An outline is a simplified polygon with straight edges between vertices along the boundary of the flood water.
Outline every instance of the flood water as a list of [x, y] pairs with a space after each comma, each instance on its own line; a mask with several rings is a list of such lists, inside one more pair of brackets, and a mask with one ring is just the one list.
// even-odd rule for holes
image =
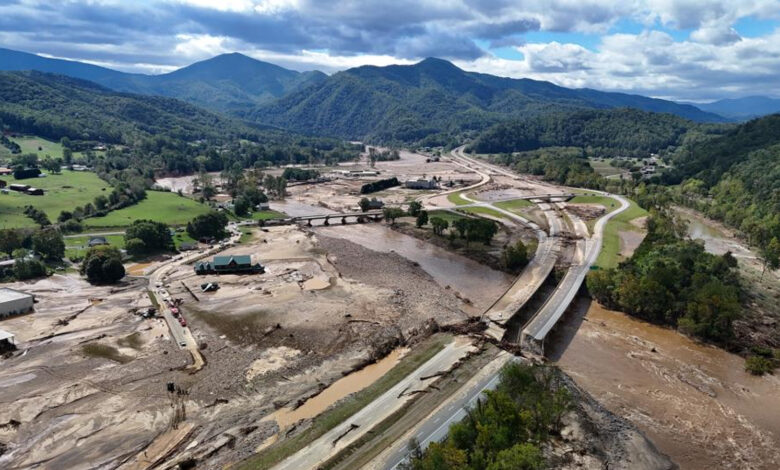
[[336, 381], [325, 389], [319, 394], [308, 400], [302, 405], [296, 409], [288, 408], [282, 408], [265, 418], [264, 420], [275, 420], [282, 430], [303, 419], [313, 418], [338, 401], [369, 386], [394, 367], [409, 349], [403, 348], [397, 348], [378, 362], [371, 364]]
[[321, 227], [316, 228], [316, 233], [331, 237], [344, 239], [372, 250], [382, 252], [394, 252], [403, 257], [418, 263], [421, 268], [433, 277], [438, 284], [444, 287], [449, 286], [470, 300], [477, 309], [486, 308], [502, 295], [514, 280], [513, 276], [493, 269], [482, 264], [429, 243], [395, 231], [378, 222], [369, 224]]
[[744, 359], [718, 348], [697, 343], [673, 330], [659, 327], [634, 319], [622, 313], [608, 310], [593, 302], [580, 300], [577, 313], [568, 314], [560, 330], [550, 339], [546, 348], [550, 357], [580, 385], [611, 411], [633, 422], [664, 452], [684, 469], [780, 469], [780, 378], [772, 375], [756, 377], [744, 372]]
[[716, 223], [705, 218], [688, 211], [680, 211], [676, 212], [688, 223], [688, 235], [690, 238], [703, 241], [705, 246], [705, 250], [713, 254], [721, 255], [730, 250], [736, 258], [755, 259], [756, 257], [745, 244], [739, 241], [729, 234], [719, 228]]

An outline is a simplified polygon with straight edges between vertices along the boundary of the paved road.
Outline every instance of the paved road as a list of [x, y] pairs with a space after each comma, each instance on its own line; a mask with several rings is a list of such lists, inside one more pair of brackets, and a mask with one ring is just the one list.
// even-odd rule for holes
[[395, 469], [409, 457], [410, 453], [408, 446], [409, 441], [413, 438], [420, 444], [421, 448], [426, 448], [430, 443], [442, 441], [447, 435], [451, 425], [463, 419], [466, 415], [466, 410], [474, 405], [479, 397], [487, 390], [495, 389], [499, 381], [498, 371], [508, 362], [515, 359], [510, 354], [502, 351], [498, 357], [483, 368], [480, 372], [467, 382], [443, 404], [435, 410], [418, 426], [384, 451], [364, 468], [369, 469]]
[[[531, 344], [530, 340], [536, 343], [539, 350], [547, 335], [566, 310], [578, 291], [590, 268], [595, 262], [600, 252], [603, 241], [603, 231], [606, 224], [613, 217], [626, 210], [630, 205], [624, 197], [609, 195], [618, 200], [621, 206], [598, 220], [594, 227], [594, 232], [591, 238], [577, 241], [577, 250], [579, 258], [571, 267], [550, 298], [525, 327], [522, 332], [523, 343]], [[575, 226], [580, 225], [577, 229], [578, 234], [582, 235], [582, 223], [575, 218], [571, 219], [575, 221]]]
[[202, 257], [210, 255], [220, 251], [226, 247], [236, 243], [241, 238], [241, 233], [236, 224], [230, 224], [228, 228], [230, 233], [228, 241], [215, 247], [190, 253], [186, 255], [179, 255], [157, 267], [149, 276], [149, 290], [155, 298], [161, 313], [167, 324], [172, 337], [178, 346], [189, 350], [193, 358], [193, 369], [198, 370], [204, 366], [205, 362], [194, 337], [188, 327], [183, 327], [170, 311], [166, 302], [171, 297], [164, 284], [166, 275], [176, 266], [188, 263]]
[[[366, 433], [374, 426], [398, 410], [412, 397], [411, 392], [426, 388], [438, 378], [420, 379], [449, 369], [460, 359], [465, 356], [471, 347], [471, 343], [457, 338], [432, 358], [379, 397], [352, 416], [273, 468], [275, 470], [297, 470], [314, 469]], [[353, 425], [360, 426], [350, 431]]]

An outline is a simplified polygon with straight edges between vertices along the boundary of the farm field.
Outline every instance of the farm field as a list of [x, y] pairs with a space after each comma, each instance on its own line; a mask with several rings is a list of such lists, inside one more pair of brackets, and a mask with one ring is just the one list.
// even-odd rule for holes
[[169, 225], [184, 225], [196, 216], [207, 213], [210, 209], [206, 206], [184, 196], [180, 196], [176, 193], [155, 191], [147, 191], [147, 197], [139, 203], [128, 207], [110, 212], [106, 216], [84, 219], [85, 228], [96, 228], [123, 227], [127, 226], [135, 220], [144, 219], [165, 223]]
[[77, 207], [93, 201], [96, 196], [110, 191], [111, 187], [94, 173], [88, 172], [77, 172], [64, 170], [61, 174], [50, 174], [46, 177], [21, 180], [17, 180], [11, 176], [2, 178], [10, 185], [16, 183], [25, 184], [45, 190], [45, 194], [41, 196], [33, 196], [12, 191], [7, 194], [0, 194], [0, 228], [31, 227], [37, 225], [23, 213], [25, 206], [31, 205], [45, 212], [53, 223], [62, 210], [72, 210]]
[[606, 177], [627, 173], [626, 171], [620, 168], [613, 167], [608, 160], [604, 160], [588, 159], [589, 163], [594, 170], [600, 175]]
[[[642, 229], [631, 223], [634, 220], [648, 215], [647, 211], [638, 206], [633, 200], [629, 200], [631, 206], [622, 213], [618, 214], [609, 221], [604, 229], [603, 244], [600, 254], [596, 261], [595, 265], [604, 269], [616, 267], [621, 260], [620, 252], [621, 238], [620, 236], [621, 232], [642, 232]], [[614, 210], [607, 206], [609, 211]]]
[[[23, 136], [21, 137], [13, 137], [9, 139], [17, 144], [21, 147], [22, 154], [35, 153], [40, 159], [48, 155], [52, 157], [63, 157], [63, 147], [60, 143], [45, 139], [41, 137], [33, 136]], [[82, 152], [73, 152], [73, 160], [77, 161], [83, 158]], [[96, 156], [105, 153], [102, 151], [95, 151]]]

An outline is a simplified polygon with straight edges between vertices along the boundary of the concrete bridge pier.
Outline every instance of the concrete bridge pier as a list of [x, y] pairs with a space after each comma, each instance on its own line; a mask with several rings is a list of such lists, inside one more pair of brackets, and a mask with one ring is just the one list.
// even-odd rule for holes
[[329, 221], [329, 217], [325, 217], [323, 224], [324, 226], [328, 226], [330, 225]]
[[347, 222], [347, 217], [342, 217], [341, 221], [342, 225], [346, 224]]

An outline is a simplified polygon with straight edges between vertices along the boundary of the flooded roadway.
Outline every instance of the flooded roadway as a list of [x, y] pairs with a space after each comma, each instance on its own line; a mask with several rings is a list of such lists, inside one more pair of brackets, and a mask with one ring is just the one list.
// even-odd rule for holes
[[700, 344], [670, 329], [659, 327], [632, 318], [622, 313], [605, 309], [596, 303], [583, 300], [578, 303], [578, 312], [565, 319], [564, 327], [549, 339], [548, 355], [580, 385], [611, 411], [633, 422], [664, 452], [684, 469], [776, 469], [780, 467], [780, 378], [771, 375], [756, 377], [745, 372], [743, 358], [718, 348]]

